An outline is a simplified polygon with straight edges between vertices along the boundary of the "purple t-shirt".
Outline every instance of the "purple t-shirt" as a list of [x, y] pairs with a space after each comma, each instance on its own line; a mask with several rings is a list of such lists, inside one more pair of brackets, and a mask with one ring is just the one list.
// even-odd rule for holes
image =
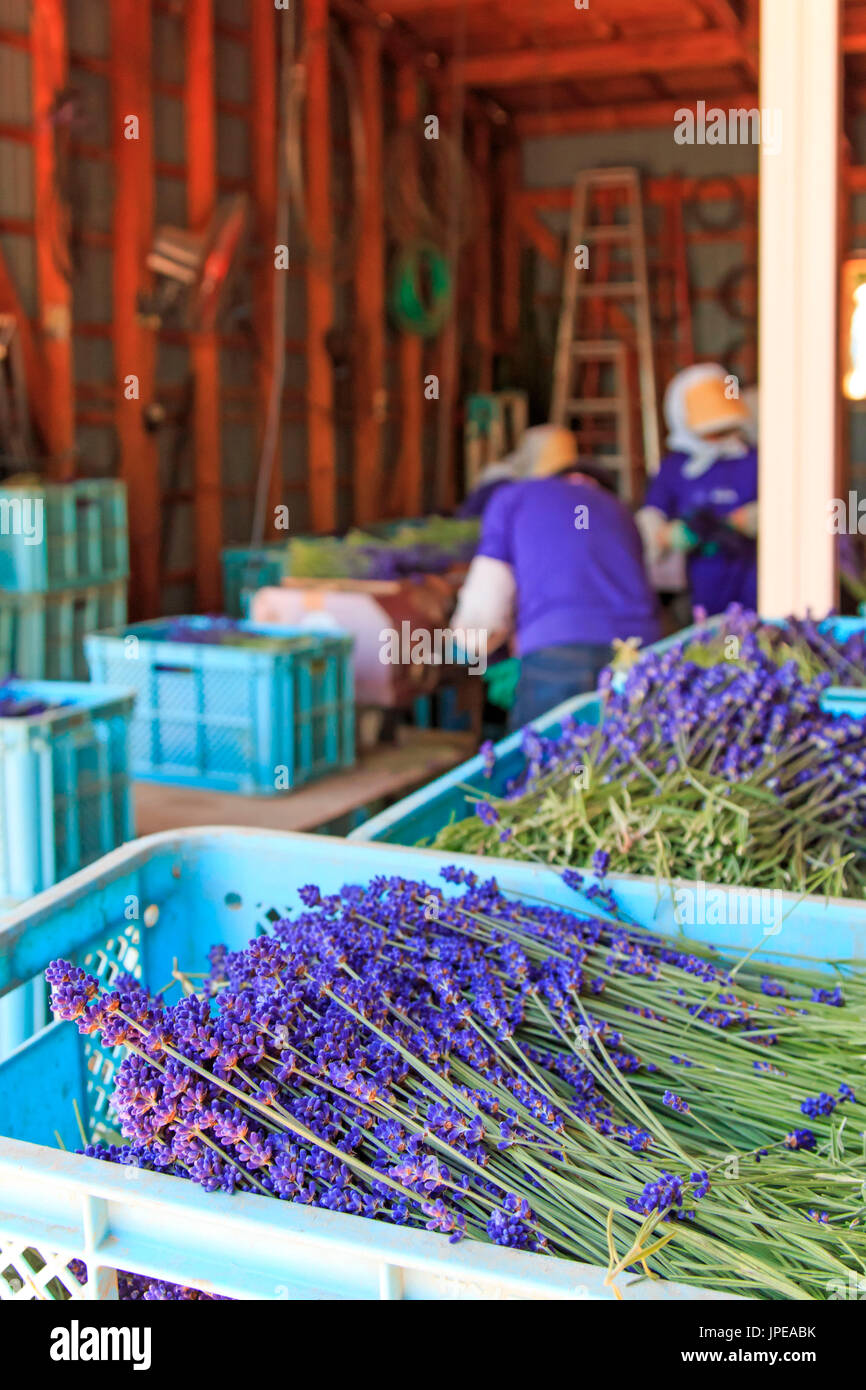
[[639, 637], [646, 645], [660, 637], [656, 599], [644, 570], [641, 538], [630, 512], [619, 499], [600, 486], [559, 477], [518, 482], [497, 492], [485, 510], [478, 554], [505, 562], [513, 568], [517, 590], [517, 646], [522, 655], [547, 647], [575, 643], [607, 644], [616, 638]]
[[[698, 510], [709, 510], [722, 517], [742, 506], [755, 501], [758, 494], [758, 466], [756, 449], [751, 449], [740, 457], [718, 459], [702, 477], [691, 479], [683, 475], [682, 468], [688, 457], [682, 453], [671, 453], [662, 461], [659, 472], [651, 481], [646, 494], [646, 505], [658, 508], [667, 518], [686, 520]], [[708, 614], [723, 612], [731, 603], [739, 603], [750, 609], [757, 607], [757, 547], [751, 547], [751, 553], [735, 556], [718, 553], [710, 555], [696, 554], [690, 557], [688, 568], [693, 603], [705, 609]]]

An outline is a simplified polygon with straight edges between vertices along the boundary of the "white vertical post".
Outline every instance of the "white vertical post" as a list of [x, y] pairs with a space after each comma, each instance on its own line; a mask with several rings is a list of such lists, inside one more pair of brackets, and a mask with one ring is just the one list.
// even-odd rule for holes
[[[828, 501], [837, 495], [837, 432], [840, 392], [838, 376], [838, 255], [837, 232], [840, 107], [840, 0], [762, 0], [760, 61], [762, 128], [760, 168], [759, 535], [759, 611], [766, 616], [825, 612], [836, 604], [835, 550], [828, 518]], [[781, 143], [777, 149], [768, 137], [781, 123]]]

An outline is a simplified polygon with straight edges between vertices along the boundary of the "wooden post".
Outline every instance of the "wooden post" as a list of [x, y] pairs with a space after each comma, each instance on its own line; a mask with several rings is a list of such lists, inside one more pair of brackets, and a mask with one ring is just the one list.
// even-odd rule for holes
[[[220, 380], [218, 339], [215, 331], [191, 333], [190, 350], [194, 385], [193, 414], [195, 513], [196, 596], [199, 608], [209, 612], [218, 609], [220, 593], [220, 555], [222, 532], [222, 481], [219, 394]], [[185, 106], [188, 212], [191, 229], [204, 232], [215, 210], [217, 195], [215, 77], [215, 52], [213, 22], [213, 0], [187, 0], [185, 35]]]
[[132, 615], [137, 618], [156, 616], [160, 610], [160, 497], [158, 455], [155, 437], [145, 429], [143, 412], [154, 393], [156, 342], [154, 331], [141, 325], [137, 310], [138, 294], [147, 284], [146, 258], [151, 242], [154, 214], [154, 156], [150, 82], [152, 37], [150, 8], [134, 0], [111, 0], [112, 149], [114, 158], [113, 255], [113, 328], [115, 424], [120, 455], [120, 473], [128, 487], [131, 569], [134, 583], [131, 592]]
[[[423, 421], [423, 346], [421, 338], [416, 334], [404, 332], [400, 335], [399, 356], [401, 416], [399, 462], [399, 489], [405, 516], [418, 516], [424, 511], [424, 489], [422, 443]], [[414, 63], [405, 59], [398, 68], [396, 90], [397, 119], [400, 127], [405, 128], [418, 140], [422, 135], [419, 116], [418, 78]], [[405, 175], [408, 185], [421, 177], [417, 161], [410, 153]], [[409, 150], [414, 150], [414, 144], [408, 143]]]
[[358, 244], [355, 283], [356, 328], [355, 375], [356, 420], [354, 434], [354, 519], [359, 526], [374, 520], [382, 513], [382, 428], [386, 414], [385, 361], [385, 249], [383, 207], [383, 143], [381, 37], [377, 29], [359, 24], [353, 32], [366, 151], [366, 176], [365, 199], [361, 214], [361, 231]]
[[759, 610], [768, 617], [829, 611], [836, 602], [835, 539], [830, 522], [830, 500], [839, 496], [836, 467], [839, 402], [837, 316], [838, 288], [837, 231], [838, 202], [837, 191], [840, 118], [839, 0], [762, 0], [761, 111], [781, 124], [776, 143], [762, 142], [760, 170], [760, 410]]
[[325, 338], [333, 325], [334, 299], [332, 270], [333, 236], [330, 184], [330, 104], [329, 97], [328, 0], [307, 0], [305, 8], [307, 63], [305, 141], [306, 148], [308, 256], [306, 270], [307, 352], [307, 447], [311, 521], [314, 531], [329, 532], [337, 527], [336, 450], [333, 412], [334, 402], [333, 366]]
[[34, 225], [39, 325], [42, 339], [45, 370], [43, 378], [28, 382], [30, 396], [42, 392], [47, 401], [46, 415], [51, 433], [46, 441], [52, 455], [48, 467], [49, 474], [57, 479], [74, 475], [74, 406], [72, 352], [72, 294], [70, 281], [64, 272], [69, 256], [67, 215], [60, 198], [57, 180], [53, 108], [56, 96], [68, 85], [68, 56], [64, 0], [32, 0], [32, 96], [33, 100], [35, 201]]
[[[266, 427], [271, 392], [276, 368], [274, 322], [276, 276], [288, 273], [275, 267], [275, 233], [277, 222], [277, 142], [279, 127], [277, 104], [277, 30], [273, 5], [252, 4], [250, 21], [250, 54], [252, 83], [251, 132], [257, 263], [254, 274], [254, 308], [256, 335], [259, 351], [256, 394], [258, 418], [257, 440], [261, 449]], [[276, 509], [283, 499], [280, 431], [277, 427], [269, 486], [265, 539], [273, 534]]]
[[474, 267], [473, 284], [473, 333], [478, 365], [476, 389], [481, 392], [491, 392], [493, 385], [492, 267], [491, 148], [490, 127], [488, 122], [482, 118], [474, 121], [472, 135], [473, 161], [476, 179], [475, 204], [477, 211], [477, 222], [473, 252]]
[[[456, 205], [449, 210], [448, 247], [454, 284], [454, 308], [440, 335], [437, 347], [440, 394], [438, 409], [434, 495], [435, 506], [446, 511], [453, 508], [457, 494], [454, 451], [456, 405], [460, 388], [460, 358], [461, 346], [460, 323], [460, 214], [467, 191], [463, 186], [463, 171], [454, 164], [454, 178]], [[456, 88], [453, 68], [437, 83], [437, 103], [441, 129], [446, 132], [453, 143], [454, 161], [462, 159], [463, 150], [465, 95]]]
[[506, 350], [511, 351], [516, 345], [520, 323], [520, 277], [522, 244], [517, 203], [517, 194], [522, 186], [521, 155], [519, 142], [511, 138], [502, 152], [499, 163], [499, 183], [500, 213], [502, 220], [500, 271], [500, 324]]

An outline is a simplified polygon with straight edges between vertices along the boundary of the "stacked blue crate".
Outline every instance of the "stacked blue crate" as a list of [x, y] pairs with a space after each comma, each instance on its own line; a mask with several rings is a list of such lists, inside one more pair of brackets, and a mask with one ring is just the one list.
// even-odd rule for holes
[[354, 695], [350, 636], [339, 633], [318, 633], [203, 617], [182, 617], [135, 624], [86, 637], [85, 646], [93, 680], [131, 688], [137, 697], [131, 742], [132, 771], [135, 777], [244, 794], [279, 794], [323, 774], [350, 766], [354, 761]]
[[0, 489], [0, 609], [8, 626], [8, 660], [0, 628], [0, 660], [5, 671], [27, 679], [83, 680], [88, 677], [82, 642], [86, 632], [125, 621], [129, 561], [126, 489], [124, 482], [112, 479], [85, 479], [66, 483], [38, 483]]

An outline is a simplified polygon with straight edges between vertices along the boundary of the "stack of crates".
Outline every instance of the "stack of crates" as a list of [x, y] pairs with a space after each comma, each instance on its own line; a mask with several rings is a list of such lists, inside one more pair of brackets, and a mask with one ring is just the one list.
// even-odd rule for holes
[[115, 479], [87, 479], [66, 483], [42, 483], [0, 488], [0, 670], [26, 679], [87, 680], [88, 673], [83, 644], [85, 633], [125, 622], [129, 566], [126, 486]]
[[278, 586], [288, 571], [289, 550], [287, 541], [266, 541], [255, 547], [235, 545], [222, 549], [223, 608], [226, 614], [235, 618], [247, 617], [247, 599], [250, 591], [263, 587]]

